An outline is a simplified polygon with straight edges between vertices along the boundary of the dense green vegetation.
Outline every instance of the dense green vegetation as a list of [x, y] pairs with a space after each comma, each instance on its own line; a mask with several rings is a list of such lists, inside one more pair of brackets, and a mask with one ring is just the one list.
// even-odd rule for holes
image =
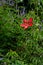
[[[13, 6], [7, 5], [9, 4], [4, 4], [1, 6], [0, 7], [0, 65], [43, 65], [43, 0], [27, 0], [27, 2], [23, 0], [14, 0], [15, 4]], [[23, 23], [23, 19], [26, 18], [28, 20], [31, 16], [33, 19], [33, 26], [31, 27], [29, 27], [26, 29], [23, 28], [19, 25]], [[26, 10], [25, 14], [20, 13], [22, 8], [24, 8], [25, 6], [25, 12]], [[22, 4], [25, 4], [21, 6], [20, 4], [18, 7], [18, 3], [19, 5], [22, 1]], [[17, 9], [16, 7], [17, 5]]]

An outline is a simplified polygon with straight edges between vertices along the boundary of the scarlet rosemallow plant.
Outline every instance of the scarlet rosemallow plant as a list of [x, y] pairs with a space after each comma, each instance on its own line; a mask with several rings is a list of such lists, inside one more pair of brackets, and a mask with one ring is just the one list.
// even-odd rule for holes
[[30, 20], [23, 19], [23, 22], [20, 26], [24, 28], [24, 29], [28, 29], [27, 28], [32, 26], [33, 24], [33, 18], [28, 19]]

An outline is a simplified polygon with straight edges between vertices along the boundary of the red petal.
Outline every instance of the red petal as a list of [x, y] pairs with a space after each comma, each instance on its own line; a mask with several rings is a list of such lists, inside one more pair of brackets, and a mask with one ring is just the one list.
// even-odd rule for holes
[[24, 24], [19, 25], [22, 27], [23, 27], [26, 25]]
[[27, 23], [24, 28], [25, 29], [27, 29], [29, 27]]
[[28, 26], [26, 25], [28, 24], [24, 23], [19, 26], [23, 27]]
[[28, 27], [29, 26], [25, 26], [24, 29], [27, 29]]
[[28, 26], [32, 26], [34, 24], [30, 23], [29, 22]]
[[25, 19], [23, 19], [23, 22], [26, 23], [28, 21]]
[[33, 18], [30, 18], [28, 21], [28, 22], [32, 22], [33, 20]]

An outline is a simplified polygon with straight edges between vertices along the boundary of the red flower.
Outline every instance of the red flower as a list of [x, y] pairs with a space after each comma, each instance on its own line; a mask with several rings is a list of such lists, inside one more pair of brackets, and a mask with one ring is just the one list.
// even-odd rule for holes
[[23, 19], [23, 24], [19, 25], [22, 27], [25, 29], [26, 29], [31, 26], [33, 25], [33, 18], [28, 19], [30, 20]]

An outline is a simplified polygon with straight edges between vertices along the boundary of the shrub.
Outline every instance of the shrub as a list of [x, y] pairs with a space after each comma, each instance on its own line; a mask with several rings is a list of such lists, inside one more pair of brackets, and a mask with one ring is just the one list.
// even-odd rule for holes
[[[0, 62], [2, 65], [4, 64], [2, 63], [6, 63], [8, 65], [15, 65], [13, 64], [18, 65], [22, 65], [20, 64], [25, 65], [25, 64], [32, 65], [43, 65], [43, 18], [42, 14], [43, 16], [43, 11], [42, 7], [43, 5], [43, 1], [41, 0], [40, 5], [41, 3], [41, 7], [39, 6], [38, 5], [38, 1], [37, 3], [38, 0], [37, 1], [33, 0], [35, 1], [31, 0], [33, 1], [29, 0], [31, 1], [27, 4], [29, 5], [30, 3], [30, 5], [34, 4], [35, 6], [33, 10], [32, 9], [32, 7], [30, 7], [31, 9], [28, 10], [27, 8], [28, 12], [28, 14], [27, 12], [24, 16], [20, 16], [20, 14], [18, 17], [17, 12], [17, 10], [13, 7], [8, 6], [10, 5], [6, 5], [0, 6], [0, 57], [1, 57], [5, 58], [1, 61]], [[31, 16], [33, 19], [33, 26], [32, 27], [28, 27], [28, 29], [25, 29], [20, 26], [20, 24], [24, 23], [23, 22], [23, 18], [26, 18], [28, 20]], [[12, 50], [14, 51], [10, 51], [10, 49]]]

